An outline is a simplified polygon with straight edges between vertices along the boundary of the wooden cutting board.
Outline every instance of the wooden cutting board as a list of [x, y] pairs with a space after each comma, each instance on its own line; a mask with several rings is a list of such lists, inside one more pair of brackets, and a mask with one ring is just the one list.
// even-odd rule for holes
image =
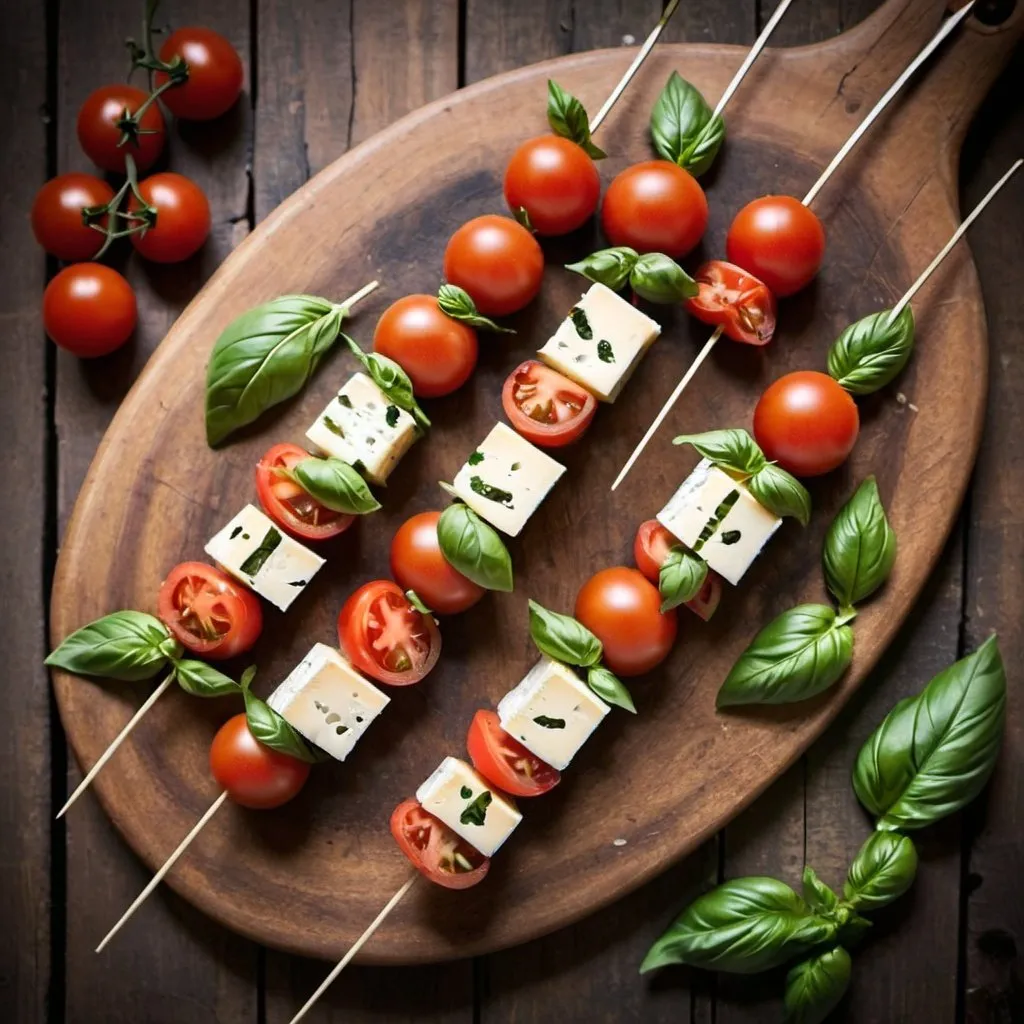
[[[367, 962], [406, 963], [466, 956], [509, 946], [565, 925], [641, 884], [724, 825], [800, 755], [859, 686], [912, 607], [955, 519], [980, 438], [987, 372], [985, 319], [973, 264], [962, 246], [918, 298], [918, 348], [909, 369], [890, 389], [861, 403], [862, 437], [848, 466], [812, 486], [815, 516], [807, 531], [789, 522], [709, 625], [681, 610], [680, 640], [664, 666], [633, 686], [639, 716], [612, 714], [551, 795], [525, 805], [526, 820], [479, 888], [458, 894], [419, 884], [364, 951]], [[829, 343], [848, 322], [893, 302], [957, 226], [956, 161], [970, 117], [1024, 29], [1024, 7], [999, 27], [968, 19], [833, 179], [815, 206], [829, 233], [825, 267], [813, 287], [780, 305], [780, 330], [767, 350], [722, 343], [626, 482], [613, 496], [608, 484], [708, 332], [680, 311], [657, 310], [665, 331], [615, 406], [602, 409], [584, 442], [563, 454], [569, 472], [512, 547], [516, 593], [490, 596], [464, 616], [443, 621], [443, 660], [423, 685], [399, 692], [348, 763], [318, 766], [301, 796], [280, 811], [260, 813], [226, 805], [169, 876], [167, 882], [210, 916], [260, 942], [295, 953], [338, 958], [410, 872], [387, 832], [388, 815], [448, 753], [462, 754], [470, 716], [514, 685], [535, 659], [527, 631], [526, 598], [569, 612], [581, 582], [600, 567], [629, 562], [635, 526], [654, 515], [695, 461], [668, 441], [677, 432], [749, 425], [763, 386], [793, 368], [822, 368]], [[339, 348], [305, 391], [220, 452], [207, 449], [203, 427], [204, 365], [217, 334], [239, 312], [281, 293], [299, 291], [341, 299], [374, 277], [383, 283], [348, 327], [367, 348], [379, 312], [402, 294], [437, 289], [446, 241], [457, 225], [482, 212], [502, 211], [502, 169], [519, 140], [545, 131], [545, 81], [552, 76], [595, 111], [632, 56], [626, 49], [565, 57], [490, 79], [416, 112], [340, 159], [287, 201], [243, 243], [183, 314], [130, 392], [97, 453], [63, 542], [52, 599], [52, 640], [117, 607], [153, 610], [160, 581], [177, 561], [201, 557], [205, 540], [254, 494], [253, 467], [274, 441], [296, 440], [354, 365]], [[765, 53], [726, 111], [729, 140], [705, 182], [712, 214], [704, 243], [687, 263], [722, 255], [727, 224], [743, 202], [770, 191], [802, 195], [865, 112], [936, 29], [946, 6], [936, 0], [892, 0], [865, 23], [824, 45]], [[571, 237], [544, 242], [548, 266], [542, 297], [514, 320], [516, 336], [483, 336], [479, 370], [460, 394], [428, 404], [435, 429], [402, 460], [385, 493], [385, 508], [327, 547], [328, 565], [286, 617], [268, 609], [266, 630], [250, 660], [261, 666], [256, 689], [266, 695], [315, 641], [336, 643], [335, 618], [344, 599], [359, 583], [388, 574], [389, 539], [405, 517], [446, 501], [438, 488], [501, 414], [500, 386], [510, 369], [540, 346], [581, 291], [582, 280], [561, 267], [604, 243], [590, 226]], [[825, 599], [819, 564], [822, 536], [833, 513], [866, 474], [875, 472], [901, 545], [892, 581], [857, 621], [854, 668], [833, 692], [801, 706], [716, 715], [713, 696], [737, 654], [768, 618], [798, 601]], [[123, 836], [151, 868], [161, 863], [219, 792], [206, 767], [209, 741], [236, 704], [198, 701], [176, 691], [163, 697], [92, 787]], [[715, 100], [745, 54], [737, 47], [668, 45], [657, 48], [598, 136], [604, 182], [628, 164], [651, 156], [645, 127], [653, 101], [673, 68]], [[97, 684], [54, 672], [54, 687], [68, 739], [83, 766], [91, 765], [149, 692], [147, 684]], [[144, 908], [128, 928], [146, 927]]]

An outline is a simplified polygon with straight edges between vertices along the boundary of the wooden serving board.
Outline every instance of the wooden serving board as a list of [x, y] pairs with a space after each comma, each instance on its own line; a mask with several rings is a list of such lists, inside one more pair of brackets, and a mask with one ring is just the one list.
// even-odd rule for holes
[[[369, 963], [420, 963], [495, 950], [564, 926], [637, 886], [719, 829], [800, 755], [863, 680], [912, 607], [954, 521], [979, 443], [987, 374], [985, 319], [974, 269], [963, 246], [918, 298], [917, 354], [895, 386], [861, 403], [862, 437], [848, 466], [811, 486], [816, 515], [806, 532], [789, 522], [708, 626], [681, 610], [679, 643], [662, 668], [632, 685], [640, 715], [612, 714], [551, 795], [525, 806], [526, 820], [480, 887], [460, 894], [419, 884], [364, 951]], [[583, 443], [560, 455], [570, 471], [515, 543], [516, 593], [490, 596], [463, 617], [443, 621], [443, 660], [423, 685], [401, 691], [347, 763], [319, 766], [295, 802], [268, 814], [225, 806], [167, 879], [169, 884], [215, 919], [261, 942], [304, 955], [339, 957], [410, 872], [388, 834], [387, 817], [447, 753], [461, 754], [470, 717], [515, 684], [535, 658], [527, 632], [526, 598], [570, 612], [583, 579], [600, 567], [629, 562], [635, 526], [655, 513], [696, 460], [668, 443], [674, 433], [749, 424], [764, 385], [792, 368], [822, 368], [828, 345], [846, 323], [893, 302], [955, 228], [957, 153], [971, 115], [1024, 29], [1024, 8], [997, 29], [969, 19], [830, 183], [816, 207], [828, 230], [828, 253], [818, 282], [781, 306], [777, 339], [765, 350], [723, 343], [619, 492], [608, 484], [708, 332], [678, 310], [656, 310], [665, 331], [616, 405], [602, 409]], [[202, 557], [203, 542], [254, 494], [253, 465], [271, 442], [297, 440], [354, 364], [338, 347], [302, 396], [271, 413], [243, 438], [215, 453], [203, 441], [203, 382], [210, 346], [229, 320], [256, 303], [293, 290], [340, 299], [376, 276], [384, 287], [359, 309], [348, 329], [368, 348], [378, 313], [402, 294], [437, 289], [446, 239], [469, 216], [503, 209], [500, 176], [518, 141], [544, 131], [545, 81], [553, 76], [595, 111], [632, 56], [617, 49], [563, 58], [493, 78], [418, 111], [340, 159], [287, 201], [241, 245], [176, 323], [120, 409], [96, 456], [64, 539], [52, 600], [52, 640], [117, 607], [152, 609], [162, 576], [179, 560]], [[825, 45], [765, 53], [726, 111], [729, 139], [706, 181], [712, 219], [703, 246], [687, 263], [722, 254], [728, 220], [744, 202], [768, 191], [802, 193], [881, 92], [934, 32], [945, 7], [935, 0], [893, 0], [863, 24]], [[549, 268], [541, 298], [514, 320], [515, 337], [483, 336], [479, 371], [460, 394], [428, 404], [435, 429], [405, 457], [384, 495], [385, 508], [325, 548], [329, 563], [286, 617], [268, 609], [266, 630], [251, 659], [261, 667], [256, 690], [268, 693], [316, 640], [335, 643], [335, 617], [345, 597], [362, 582], [388, 574], [389, 539], [408, 515], [446, 502], [438, 488], [501, 414], [500, 386], [509, 370], [539, 347], [581, 291], [582, 280], [560, 267], [603, 244], [594, 227], [544, 244]], [[798, 707], [715, 714], [714, 693], [738, 653], [768, 618], [797, 601], [824, 599], [819, 560], [823, 533], [834, 512], [867, 473], [876, 474], [901, 546], [892, 580], [857, 621], [854, 667], [835, 691]], [[237, 704], [193, 700], [176, 691], [163, 697], [92, 787], [116, 826], [150, 868], [161, 863], [219, 792], [206, 767], [209, 741]], [[650, 154], [646, 129], [651, 104], [673, 68], [715, 100], [745, 53], [736, 47], [667, 45], [657, 49], [600, 133], [603, 180]], [[91, 765], [147, 694], [147, 685], [98, 685], [56, 672], [54, 686], [67, 736], [83, 766]], [[144, 908], [128, 928], [146, 928]]]

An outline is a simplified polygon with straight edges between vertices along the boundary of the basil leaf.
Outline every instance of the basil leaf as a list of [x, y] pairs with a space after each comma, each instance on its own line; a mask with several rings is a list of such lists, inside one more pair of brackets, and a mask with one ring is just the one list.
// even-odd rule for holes
[[170, 661], [178, 659], [184, 650], [160, 620], [146, 613], [130, 610], [123, 610], [107, 615], [73, 632], [45, 659], [45, 665], [81, 675], [104, 677], [131, 682], [149, 679]]
[[322, 759], [311, 746], [283, 717], [268, 704], [250, 691], [247, 679], [243, 688], [246, 716], [248, 727], [254, 738], [271, 749], [307, 763], [315, 763]]
[[747, 480], [747, 487], [755, 499], [769, 511], [780, 518], [793, 517], [803, 526], [808, 526], [811, 513], [811, 500], [809, 492], [794, 476], [775, 464], [768, 463]]
[[303, 388], [339, 335], [344, 314], [341, 308], [325, 299], [306, 295], [287, 295], [260, 305], [236, 318], [224, 331], [215, 343], [207, 369], [206, 392], [206, 432], [209, 445], [215, 447], [234, 431], [254, 421], [267, 409], [295, 395]]
[[724, 138], [724, 122], [719, 118], [712, 119], [712, 110], [697, 88], [673, 71], [652, 109], [650, 128], [653, 145], [660, 156], [679, 165], [698, 177], [710, 167]]
[[696, 283], [676, 262], [666, 255], [654, 252], [641, 255], [636, 261], [629, 279], [632, 290], [640, 297], [651, 302], [665, 304], [679, 303], [698, 294], [699, 289]]
[[569, 139], [579, 145], [594, 160], [602, 159], [607, 155], [591, 141], [588, 115], [580, 101], [563, 89], [554, 80], [548, 80], [548, 93], [547, 117], [552, 130], [555, 134]]
[[512, 211], [515, 220], [529, 232], [534, 233], [535, 230], [527, 209], [523, 206], [519, 206]]
[[442, 284], [438, 294], [438, 305], [442, 312], [451, 318], [475, 327], [501, 333], [516, 334], [515, 330], [501, 326], [479, 313], [477, 308], [469, 293], [460, 287], [449, 284]]
[[827, 531], [823, 552], [823, 568], [827, 586], [843, 609], [851, 608], [875, 592], [889, 576], [896, 556], [896, 538], [887, 520], [874, 476], [869, 476], [840, 510]]
[[888, 384], [902, 371], [909, 359], [914, 346], [914, 316], [908, 304], [895, 320], [891, 321], [891, 310], [887, 309], [870, 315], [848, 326], [831, 346], [827, 361], [828, 372], [841, 386], [851, 393], [861, 395], [873, 393]]
[[840, 621], [831, 607], [823, 605], [801, 605], [783, 613], [761, 630], [735, 663], [717, 696], [717, 707], [758, 703], [777, 704], [805, 700], [825, 690], [835, 683], [847, 668], [852, 658], [853, 636], [851, 628]]
[[531, 599], [529, 605], [530, 633], [535, 644], [542, 653], [556, 660], [578, 667], [588, 667], [596, 665], [600, 660], [603, 648], [600, 641], [593, 633], [574, 618], [548, 610]]
[[382, 507], [374, 496], [363, 477], [349, 464], [337, 458], [322, 458], [310, 457], [296, 464], [291, 472], [296, 483], [320, 504], [331, 510], [350, 515], [361, 515], [373, 512]]
[[626, 686], [606, 667], [598, 664], [589, 667], [587, 675], [587, 684], [591, 690], [609, 704], [619, 707], [631, 713], [636, 714], [635, 704]]
[[846, 921], [841, 923], [836, 937], [838, 942], [847, 947], [856, 947], [872, 927], [872, 922], [857, 914], [852, 914]]
[[915, 878], [918, 862], [918, 856], [911, 838], [892, 832], [875, 831], [864, 843], [850, 867], [844, 887], [844, 898], [856, 909], [875, 909], [889, 904], [909, 889]]
[[594, 252], [579, 262], [566, 265], [566, 269], [576, 272], [590, 280], [604, 285], [614, 291], [619, 291], [627, 284], [634, 266], [639, 258], [638, 252], [630, 247], [615, 247]]
[[919, 695], [905, 699], [891, 711], [861, 749], [853, 772], [853, 785], [860, 802], [879, 819], [876, 827], [883, 830], [923, 828], [962, 808], [979, 793], [992, 773], [1001, 745], [1005, 721], [1006, 677], [996, 638], [993, 634], [978, 650], [938, 674]]
[[813, 910], [826, 915], [835, 912], [839, 904], [839, 898], [833, 890], [819, 879], [815, 871], [809, 866], [805, 866], [802, 877], [803, 897]]
[[725, 139], [726, 131], [724, 120], [719, 114], [710, 119], [684, 153], [681, 165], [695, 177], [699, 177], [707, 171], [714, 161]]
[[673, 439], [673, 445], [690, 444], [703, 456], [716, 465], [744, 476], [751, 476], [762, 470], [768, 464], [761, 449], [747, 431], [739, 428], [729, 428], [690, 435], [680, 435]]
[[785, 1024], [821, 1024], [838, 1004], [845, 993], [850, 981], [852, 963], [849, 955], [843, 947], [838, 946], [795, 966], [787, 974], [784, 1000]]
[[470, 508], [460, 502], [449, 506], [441, 515], [437, 527], [438, 543], [443, 556], [458, 572], [485, 589], [507, 592], [513, 591], [513, 574], [511, 557], [499, 534]]
[[182, 659], [175, 664], [175, 679], [184, 691], [194, 696], [206, 698], [218, 697], [236, 693], [240, 690], [239, 684], [226, 675], [204, 662], [192, 659]]
[[708, 569], [707, 563], [700, 557], [684, 547], [677, 545], [671, 549], [659, 572], [659, 590], [662, 598], [661, 611], [665, 612], [695, 598], [702, 588], [707, 577]]
[[395, 361], [374, 352], [364, 353], [352, 338], [342, 335], [345, 341], [351, 351], [377, 386], [384, 394], [390, 402], [411, 415], [422, 433], [432, 425], [415, 400], [412, 382], [402, 367]]
[[831, 941], [839, 928], [836, 923], [814, 913], [788, 885], [769, 877], [748, 877], [729, 881], [698, 898], [651, 947], [640, 968], [641, 973], [669, 964], [683, 963], [698, 967], [734, 973], [755, 973], [775, 967], [821, 943]]

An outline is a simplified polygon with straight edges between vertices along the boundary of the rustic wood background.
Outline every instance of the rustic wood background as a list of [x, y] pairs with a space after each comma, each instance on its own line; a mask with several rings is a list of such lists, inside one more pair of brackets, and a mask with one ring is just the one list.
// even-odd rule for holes
[[[52, 266], [35, 249], [25, 215], [38, 185], [58, 171], [88, 168], [74, 137], [74, 114], [87, 91], [125, 71], [121, 40], [139, 27], [139, 0], [95, 0], [90, 4], [7, 0], [0, 77], [0, 234], [7, 248], [0, 274], [0, 321], [3, 325], [0, 430], [8, 443], [9, 471], [0, 509], [6, 532], [0, 586], [8, 626], [6, 671], [0, 682], [0, 1020], [18, 1022], [276, 1022], [287, 1018], [323, 975], [324, 966], [263, 950], [219, 928], [164, 888], [150, 903], [146, 924], [107, 957], [90, 952], [97, 928], [139, 891], [147, 876], [93, 801], [83, 800], [66, 824], [51, 820], [79, 773], [69, 761], [43, 669], [46, 605], [56, 547], [82, 478], [109, 419], [144, 362], [188, 299], [236, 243], [289, 193], [339, 154], [423, 102], [496, 72], [559, 54], [642, 38], [660, 10], [661, 0], [415, 0], [387, 3], [371, 0], [168, 0], [163, 16], [177, 24], [206, 23], [229, 35], [247, 62], [250, 82], [242, 104], [220, 124], [183, 127], [172, 140], [171, 167], [199, 180], [212, 201], [215, 232], [201, 256], [176, 269], [129, 264], [141, 307], [137, 342], [113, 358], [89, 366], [57, 353], [41, 336], [38, 299]], [[1024, 656], [1023, 458], [1018, 439], [1024, 427], [1024, 318], [1019, 301], [1024, 233], [1020, 202], [1010, 197], [970, 237], [988, 310], [993, 367], [985, 441], [961, 521], [915, 615], [877, 673], [808, 756], [713, 842], [651, 884], [574, 928], [500, 955], [433, 968], [352, 969], [321, 1004], [316, 1020], [740, 1022], [778, 1020], [781, 974], [741, 980], [667, 971], [651, 982], [635, 976], [639, 958], [675, 912], [717, 877], [764, 872], [795, 880], [805, 859], [836, 882], [868, 829], [847, 781], [854, 752], [888, 706], [996, 628], [1012, 673]], [[1015, 870], [1024, 860], [1024, 709], [1011, 700], [1009, 728], [1015, 739], [980, 805], [921, 836], [922, 866], [913, 895], [876, 917], [875, 933], [855, 959], [853, 990], [835, 1019], [853, 1022], [1004, 1022], [1024, 1019], [1018, 943], [1024, 939], [1024, 896]], [[1024, 146], [1024, 52], [1019, 52], [984, 106], [965, 145], [961, 169], [963, 203], [972, 204]], [[685, 0], [665, 36], [672, 39], [749, 43], [773, 7], [771, 0]], [[877, 0], [799, 0], [776, 33], [777, 44], [798, 45], [835, 34], [872, 11]]]

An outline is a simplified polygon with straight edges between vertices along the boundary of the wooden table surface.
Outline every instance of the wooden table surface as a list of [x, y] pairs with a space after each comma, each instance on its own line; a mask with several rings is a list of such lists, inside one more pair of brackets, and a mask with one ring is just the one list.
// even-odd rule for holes
[[[123, 38], [139, 29], [140, 0], [7, 0], [0, 67], [0, 235], [6, 247], [0, 271], [0, 322], [3, 326], [0, 424], [10, 470], [0, 503], [5, 539], [0, 575], [8, 657], [0, 681], [0, 1020], [163, 1024], [285, 1021], [321, 978], [326, 966], [262, 949], [218, 927], [164, 888], [152, 899], [127, 940], [99, 958], [91, 950], [116, 912], [133, 898], [148, 877], [93, 800], [86, 798], [59, 824], [52, 817], [80, 776], [66, 749], [44, 670], [47, 600], [57, 546], [85, 471], [114, 409], [177, 314], [235, 244], [298, 185], [350, 147], [422, 103], [502, 70], [571, 51], [621, 44], [643, 36], [658, 16], [661, 0], [167, 0], [162, 18], [215, 27], [233, 40], [248, 68], [248, 88], [236, 110], [215, 124], [182, 126], [172, 137], [170, 167], [197, 179], [212, 200], [213, 235], [201, 254], [181, 267], [127, 266], [140, 300], [136, 340], [114, 356], [88, 365], [58, 352], [43, 338], [39, 309], [42, 289], [55, 268], [34, 246], [26, 214], [38, 185], [59, 171], [90, 169], [75, 140], [74, 113], [90, 89], [124, 74]], [[869, 827], [848, 783], [854, 753], [890, 705], [997, 629], [1012, 686], [1006, 744], [993, 784], [976, 806], [921, 835], [921, 868], [912, 895], [877, 915], [873, 936], [856, 954], [850, 995], [833, 1019], [852, 1022], [1024, 1021], [1024, 984], [1018, 947], [1024, 939], [1024, 889], [1016, 876], [1024, 858], [1024, 711], [1016, 679], [1024, 653], [1024, 448], [1023, 204], [1018, 186], [970, 234], [987, 307], [992, 352], [989, 408], [981, 456], [958, 527], [916, 611], [874, 676], [807, 756], [721, 835], [646, 887], [573, 928], [499, 955], [430, 968], [352, 968], [322, 1002], [312, 1020], [465, 1022], [572, 1021], [770, 1022], [780, 1018], [781, 975], [716, 978], [675, 968], [641, 981], [636, 967], [651, 941], [695, 894], [723, 877], [766, 872], [795, 882], [805, 860], [836, 885]], [[962, 204], [971, 206], [1024, 147], [1024, 53], [1020, 50], [984, 106], [965, 144], [961, 170]], [[772, 0], [684, 0], [665, 38], [749, 44], [770, 12]], [[877, 0], [797, 0], [775, 35], [777, 45], [799, 45], [835, 34], [872, 11]]]

